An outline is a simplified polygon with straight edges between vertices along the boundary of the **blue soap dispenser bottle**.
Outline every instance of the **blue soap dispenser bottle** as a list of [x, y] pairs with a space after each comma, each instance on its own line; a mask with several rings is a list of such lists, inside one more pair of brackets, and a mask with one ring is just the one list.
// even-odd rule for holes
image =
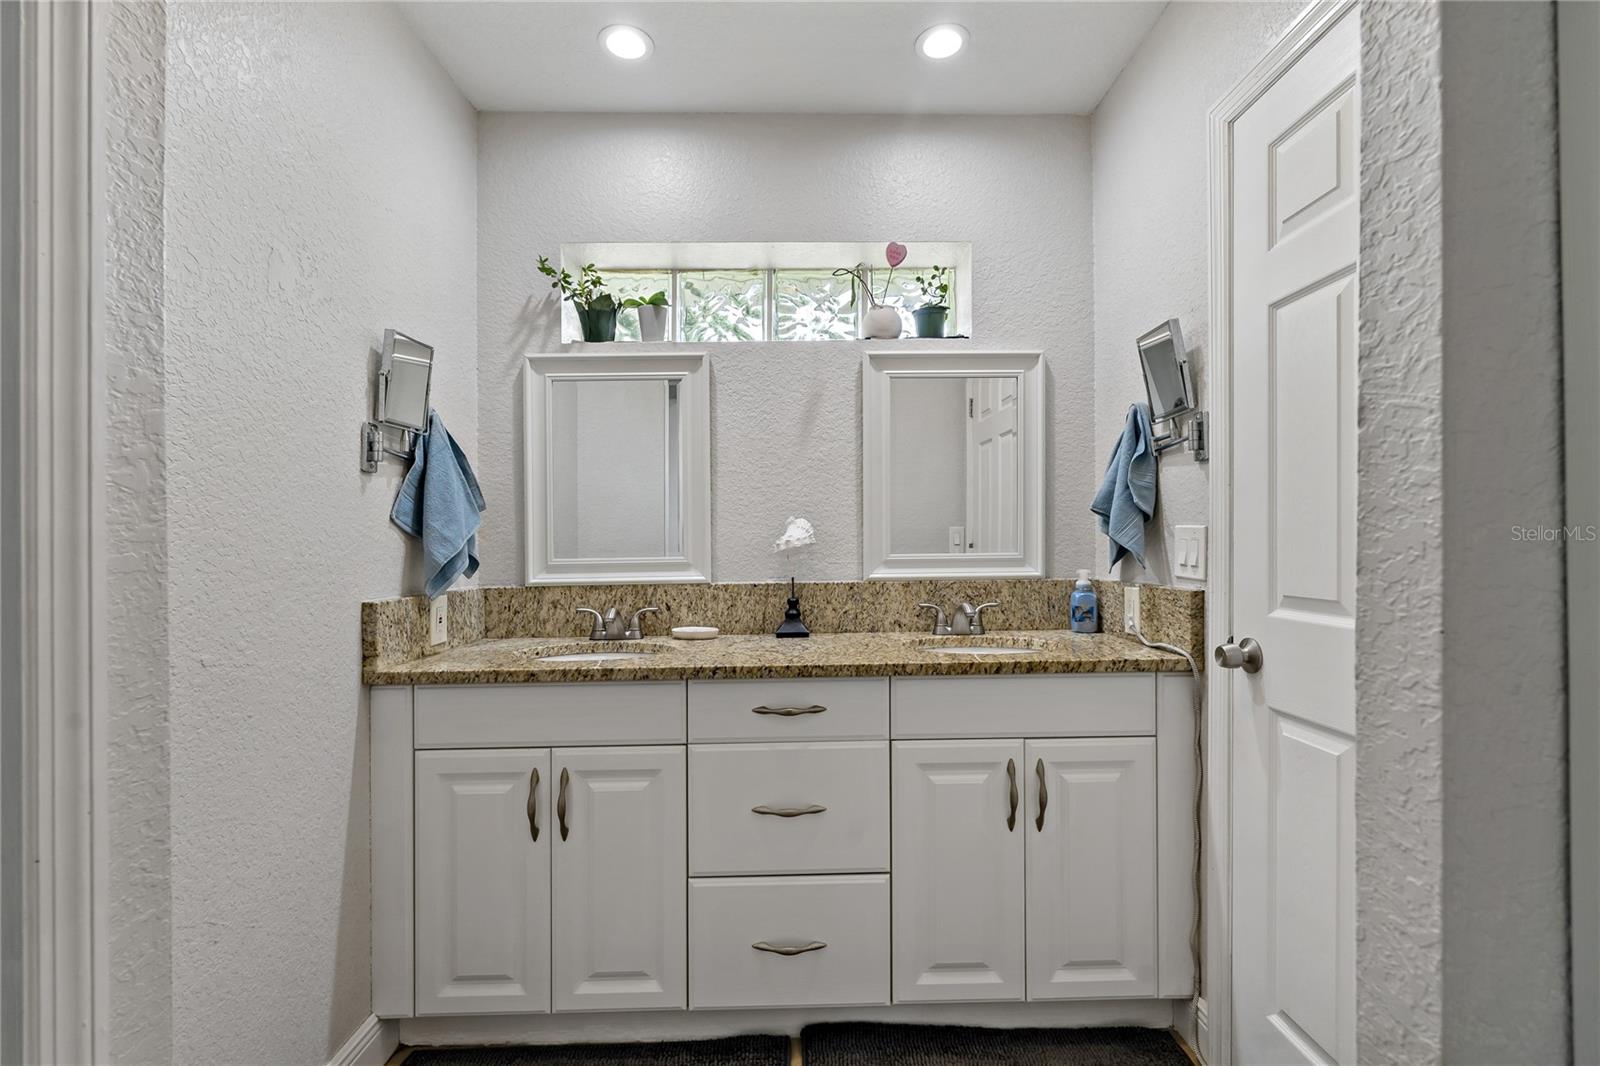
[[1075, 588], [1069, 600], [1070, 628], [1074, 633], [1096, 633], [1099, 629], [1098, 602], [1089, 577], [1089, 570], [1080, 568]]

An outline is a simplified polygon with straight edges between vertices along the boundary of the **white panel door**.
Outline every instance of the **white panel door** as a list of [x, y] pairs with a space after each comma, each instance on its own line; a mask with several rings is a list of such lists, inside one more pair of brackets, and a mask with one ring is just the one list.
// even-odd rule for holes
[[1232, 620], [1235, 637], [1258, 640], [1264, 661], [1260, 672], [1232, 674], [1234, 1055], [1241, 1064], [1355, 1061], [1354, 680], [1358, 199], [1358, 15], [1352, 7], [1234, 122], [1232, 233]]
[[545, 1012], [550, 1009], [550, 911], [552, 815], [549, 802], [550, 751], [546, 748], [420, 752], [415, 755], [416, 1007], [417, 1015]]
[[1019, 435], [1022, 420], [1018, 405], [1019, 380], [1014, 377], [977, 377], [968, 380], [967, 495], [967, 551], [978, 553], [1014, 553], [1020, 551], [1021, 508]]
[[1029, 1000], [1155, 996], [1157, 972], [1155, 737], [1032, 740], [1026, 743], [1027, 917], [1028, 996]]
[[892, 859], [894, 998], [896, 1002], [1014, 1000], [1024, 999], [1024, 832], [1021, 789], [1024, 751], [1020, 740], [898, 742], [892, 745]]
[[554, 752], [556, 803], [554, 851], [553, 954], [554, 1009], [558, 1011], [685, 1008], [687, 981], [686, 817], [685, 748], [671, 747], [574, 748]]

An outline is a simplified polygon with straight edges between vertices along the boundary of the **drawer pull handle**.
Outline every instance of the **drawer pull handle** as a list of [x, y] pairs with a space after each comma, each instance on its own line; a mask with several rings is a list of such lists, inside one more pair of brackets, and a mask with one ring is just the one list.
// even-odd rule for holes
[[826, 942], [814, 941], [801, 945], [775, 945], [765, 941], [758, 941], [751, 945], [753, 949], [783, 956], [795, 956], [827, 948]]
[[539, 768], [535, 767], [531, 770], [529, 784], [529, 795], [526, 812], [529, 825], [530, 835], [533, 842], [538, 842], [540, 832], [537, 817], [537, 799], [540, 782]]
[[766, 805], [759, 805], [751, 809], [754, 814], [790, 818], [822, 813], [828, 810], [824, 805], [812, 804], [804, 807], [790, 807], [776, 808]]
[[569, 774], [567, 768], [563, 768], [560, 775], [557, 808], [560, 838], [564, 841], [568, 840], [569, 829], [567, 818], [567, 799], [569, 784]]
[[1045, 814], [1049, 800], [1044, 762], [1041, 757], [1036, 764], [1036, 773], [1039, 790], [1039, 805], [1036, 823], [1036, 830], [1042, 832], [1045, 824]]
[[1007, 819], [1008, 831], [1014, 831], [1019, 803], [1019, 796], [1016, 775], [1015, 759], [1008, 759], [1007, 770], [1009, 785], [1009, 811]]
[[814, 704], [806, 706], [789, 706], [775, 707], [764, 705], [751, 708], [753, 714], [792, 717], [824, 713], [828, 709], [824, 706]]

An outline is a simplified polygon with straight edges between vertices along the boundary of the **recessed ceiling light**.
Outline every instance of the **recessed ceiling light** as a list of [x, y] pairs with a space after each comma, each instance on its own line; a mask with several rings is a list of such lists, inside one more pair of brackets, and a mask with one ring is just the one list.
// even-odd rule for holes
[[968, 34], [965, 28], [955, 24], [940, 24], [929, 28], [919, 35], [916, 42], [916, 49], [922, 55], [931, 59], [940, 60], [952, 57], [962, 49], [968, 40]]
[[600, 36], [601, 44], [613, 55], [624, 60], [637, 60], [648, 56], [653, 50], [653, 41], [645, 32], [635, 27], [624, 25], [612, 25], [602, 30]]

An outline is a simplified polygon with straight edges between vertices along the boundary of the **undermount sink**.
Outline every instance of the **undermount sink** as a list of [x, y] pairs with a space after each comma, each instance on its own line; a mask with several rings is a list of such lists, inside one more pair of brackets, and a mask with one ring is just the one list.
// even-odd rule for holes
[[922, 650], [938, 654], [954, 654], [984, 656], [1003, 656], [1020, 655], [1037, 653], [1040, 649], [1031, 647], [972, 645], [924, 645]]
[[620, 642], [605, 642], [596, 647], [585, 644], [569, 644], [553, 646], [536, 653], [536, 657], [541, 663], [615, 663], [649, 658], [659, 653], [662, 649], [650, 645], [624, 644]]

